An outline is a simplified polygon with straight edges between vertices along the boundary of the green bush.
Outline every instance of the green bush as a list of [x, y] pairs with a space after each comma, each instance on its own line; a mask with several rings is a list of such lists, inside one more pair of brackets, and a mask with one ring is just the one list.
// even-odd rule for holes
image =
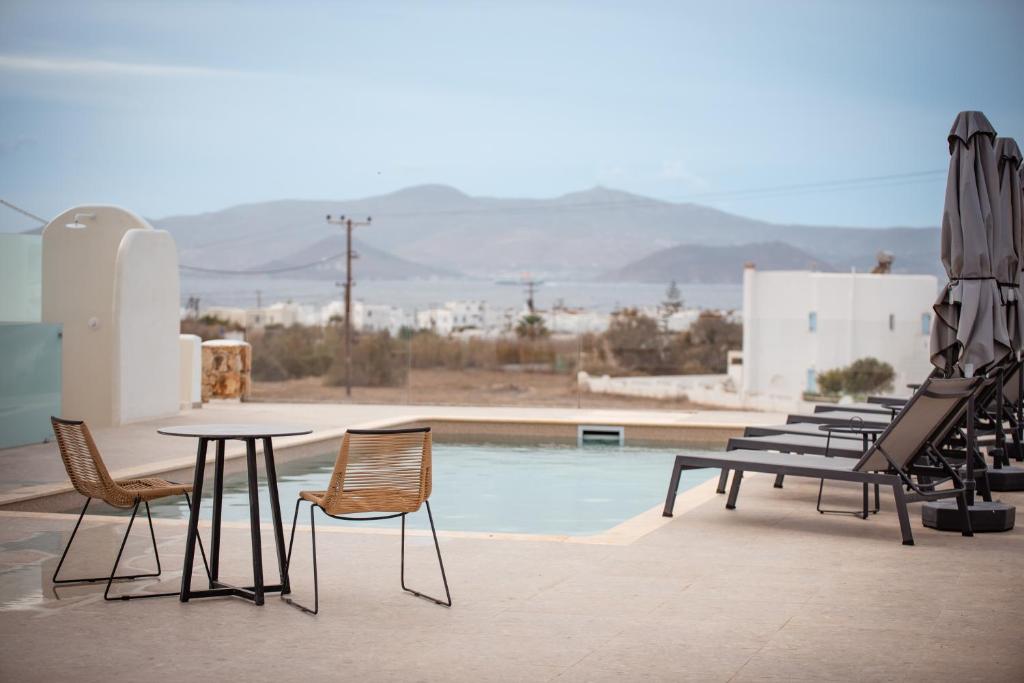
[[828, 370], [818, 374], [817, 381], [819, 390], [826, 395], [838, 395], [842, 394], [859, 395], [875, 392], [888, 391], [892, 389], [895, 372], [891, 365], [871, 357], [855, 360], [847, 367]]
[[298, 325], [287, 327], [272, 325], [250, 333], [248, 341], [252, 344], [253, 360], [253, 378], [258, 381], [274, 381], [324, 375], [330, 366], [340, 339], [339, 329], [332, 327], [323, 328]]
[[[406, 383], [408, 363], [407, 350], [399, 340], [392, 338], [387, 331], [369, 334], [360, 334], [353, 337], [352, 358], [352, 378], [351, 382], [353, 386], [401, 386]], [[338, 346], [332, 363], [327, 371], [324, 383], [330, 386], [338, 386], [346, 384], [346, 373], [345, 352], [343, 343]]]
[[627, 370], [654, 373], [664, 369], [664, 356], [666, 336], [662, 334], [658, 323], [655, 319], [640, 312], [634, 308], [627, 308], [615, 312], [605, 334], [605, 338], [611, 352], [620, 365]]
[[742, 348], [742, 325], [728, 320], [719, 314], [710, 312], [702, 312], [689, 329], [675, 337], [671, 346], [670, 361], [672, 367], [682, 374], [721, 374], [727, 371], [726, 363], [727, 351]]

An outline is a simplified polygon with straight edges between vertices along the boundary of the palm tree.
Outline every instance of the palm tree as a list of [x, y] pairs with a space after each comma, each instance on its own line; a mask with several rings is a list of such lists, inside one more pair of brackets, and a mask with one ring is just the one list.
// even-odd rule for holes
[[537, 339], [549, 336], [549, 331], [546, 327], [543, 317], [534, 313], [529, 313], [521, 318], [517, 324], [516, 329], [516, 333], [518, 337], [528, 339]]

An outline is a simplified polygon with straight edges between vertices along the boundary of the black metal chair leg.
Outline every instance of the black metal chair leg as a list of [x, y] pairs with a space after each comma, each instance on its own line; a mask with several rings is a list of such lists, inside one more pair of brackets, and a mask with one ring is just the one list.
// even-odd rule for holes
[[[319, 606], [318, 585], [318, 573], [316, 547], [314, 511], [317, 505], [310, 504], [310, 511], [314, 588], [314, 607], [311, 609], [286, 596], [282, 590], [281, 599], [288, 604], [308, 614], [317, 615]], [[289, 571], [292, 551], [300, 503], [302, 499], [298, 499], [296, 504], [285, 567], [285, 573], [290, 576]]]
[[121, 558], [135, 518], [137, 514], [140, 501], [136, 500], [126, 531], [123, 538], [106, 586], [103, 596], [104, 600], [113, 600], [118, 598], [109, 598], [109, 591], [115, 577], [117, 568]]
[[401, 565], [400, 580], [402, 589], [416, 596], [433, 602], [439, 605], [451, 608], [452, 602], [441, 555], [435, 527], [430, 506], [428, 501], [424, 501], [427, 511], [436, 552], [447, 599], [447, 603], [438, 599], [409, 588], [405, 585], [404, 576], [405, 544], [405, 514], [401, 515]]
[[[681, 460], [678, 455], [674, 461], [673, 468], [667, 493], [666, 500], [663, 512], [664, 517], [673, 517], [674, 504], [683, 468]], [[728, 470], [723, 470], [723, 477], [728, 474]]]
[[62, 566], [65, 560], [69, 550], [91, 501], [91, 498], [87, 498], [82, 510], [77, 520], [72, 533], [64, 549], [60, 559], [51, 579], [51, 582], [55, 584], [61, 584], [81, 582], [94, 581], [99, 579], [82, 579], [60, 580], [57, 577]]
[[[79, 529], [82, 521], [91, 501], [89, 497], [83, 507], [75, 526], [52, 577], [51, 582], [55, 585], [61, 585], [85, 583], [94, 583], [104, 581], [109, 581], [110, 577], [106, 576], [85, 578], [61, 579], [57, 578]], [[154, 578], [160, 576], [161, 572], [160, 563], [151, 521], [150, 522], [151, 537], [153, 542], [153, 547], [157, 563], [157, 573], [146, 573], [113, 577], [118, 581], [128, 581], [143, 578]], [[133, 509], [132, 522], [137, 512], [137, 503]], [[131, 525], [130, 520], [129, 529]]]
[[733, 475], [733, 479], [728, 496], [726, 506], [727, 509], [735, 509], [737, 499], [743, 475], [743, 470], [736, 470]]
[[773, 486], [774, 488], [781, 489], [783, 488], [783, 486], [785, 475], [781, 474], [777, 474], [774, 481]]
[[728, 482], [729, 470], [730, 469], [724, 468], [721, 471], [716, 489], [716, 493], [721, 494], [726, 493], [726, 487]]
[[914, 545], [906, 498], [904, 495], [901, 484], [897, 483], [892, 485], [894, 500], [900, 526], [903, 545]]

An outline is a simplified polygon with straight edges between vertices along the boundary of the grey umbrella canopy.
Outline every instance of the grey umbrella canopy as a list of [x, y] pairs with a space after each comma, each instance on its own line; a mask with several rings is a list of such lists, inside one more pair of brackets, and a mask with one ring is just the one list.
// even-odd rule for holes
[[997, 255], [996, 262], [1007, 269], [996, 268], [996, 277], [1002, 286], [1004, 301], [1007, 305], [1007, 324], [1012, 350], [1019, 357], [1024, 348], [1024, 300], [1021, 288], [1020, 270], [1024, 265], [1024, 200], [1019, 172], [1022, 158], [1021, 151], [1014, 139], [999, 137], [995, 142], [999, 188], [999, 207], [998, 234], [994, 250]]
[[941, 230], [941, 257], [949, 282], [933, 307], [936, 317], [931, 336], [931, 362], [948, 376], [958, 374], [970, 376], [984, 370], [1010, 353], [1010, 343], [999, 285], [995, 278], [992, 248], [997, 231], [999, 194], [994, 140], [995, 130], [982, 112], [970, 111], [958, 113], [948, 137], [950, 160]]

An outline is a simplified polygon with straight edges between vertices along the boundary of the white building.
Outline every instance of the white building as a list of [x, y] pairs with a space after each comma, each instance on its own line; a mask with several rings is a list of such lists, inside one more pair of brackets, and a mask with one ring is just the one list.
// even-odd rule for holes
[[911, 382], [919, 382], [930, 372], [929, 343], [933, 303], [939, 287], [935, 277], [928, 275], [825, 273], [805, 271], [758, 271], [750, 266], [744, 270], [743, 293], [743, 340], [741, 396], [747, 405], [768, 404], [775, 400], [796, 400], [806, 391], [817, 391], [817, 374], [869, 356], [890, 364], [895, 370], [894, 388], [899, 389]]
[[397, 336], [402, 328], [409, 325], [410, 320], [404, 310], [396, 306], [373, 304], [368, 304], [357, 301], [352, 304], [352, 320], [354, 329], [367, 332], [378, 332], [387, 331], [393, 336]]
[[668, 331], [677, 333], [687, 331], [699, 317], [702, 312], [701, 309], [684, 309], [675, 312], [665, 318], [665, 323]]
[[541, 313], [546, 326], [552, 334], [567, 334], [571, 335], [591, 333], [598, 334], [605, 332], [608, 328], [610, 323], [610, 314], [580, 309], [554, 308], [550, 311]]
[[488, 315], [488, 308], [486, 302], [479, 300], [471, 300], [467, 301], [450, 301], [445, 303], [443, 307], [451, 312], [453, 328], [459, 330], [470, 328], [484, 329], [487, 323]]
[[447, 336], [451, 334], [454, 328], [454, 317], [451, 310], [447, 308], [432, 308], [416, 312], [416, 328], [420, 330], [430, 330], [441, 336]]

